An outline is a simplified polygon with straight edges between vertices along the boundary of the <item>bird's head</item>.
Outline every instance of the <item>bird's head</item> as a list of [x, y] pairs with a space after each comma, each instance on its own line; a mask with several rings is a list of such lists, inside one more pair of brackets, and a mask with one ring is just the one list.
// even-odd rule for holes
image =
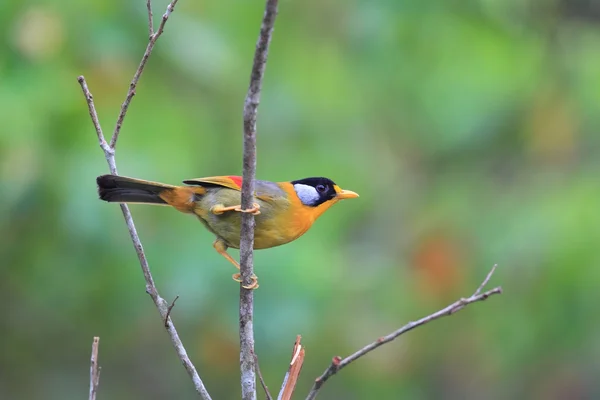
[[312, 177], [291, 182], [298, 197], [303, 205], [310, 207], [318, 207], [326, 205], [328, 207], [340, 200], [359, 197], [359, 195], [352, 191], [342, 189], [331, 180], [323, 177]]

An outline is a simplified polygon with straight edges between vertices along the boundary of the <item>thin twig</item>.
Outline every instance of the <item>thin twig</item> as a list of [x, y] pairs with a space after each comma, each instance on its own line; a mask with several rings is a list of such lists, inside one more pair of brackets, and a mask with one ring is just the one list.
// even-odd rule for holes
[[168, 328], [168, 323], [171, 312], [175, 305], [175, 302], [178, 300], [179, 296], [180, 295], [177, 295], [169, 306], [167, 310], [166, 316], [164, 322], [165, 329], [166, 328]]
[[285, 376], [278, 396], [278, 400], [290, 400], [296, 387], [297, 381], [303, 365], [305, 354], [305, 350], [301, 344], [301, 336], [297, 334], [297, 336], [292, 353], [292, 358], [287, 372]]
[[494, 265], [484, 280], [474, 293], [473, 296], [479, 295], [484, 288], [488, 283], [495, 271], [497, 267], [497, 264], [494, 264]]
[[480, 287], [476, 290], [472, 296], [460, 299], [446, 307], [430, 315], [416, 321], [410, 322], [397, 330], [387, 335], [380, 338], [347, 357], [343, 359], [337, 356], [333, 358], [332, 362], [322, 375], [316, 379], [311, 390], [306, 399], [309, 400], [315, 399], [321, 387], [330, 377], [334, 375], [340, 370], [356, 360], [383, 345], [392, 341], [401, 335], [413, 329], [445, 316], [451, 315], [459, 311], [468, 305], [477, 302], [482, 301], [493, 295], [502, 293], [502, 287], [496, 287], [481, 294], [482, 287], [489, 281], [496, 268], [496, 264], [488, 274]]
[[[94, 104], [93, 97], [91, 93], [83, 76], [79, 76], [78, 81], [80, 84], [84, 93], [88, 107], [89, 113], [96, 131], [100, 146], [103, 151], [107, 154], [113, 154], [112, 150], [109, 146], [105, 139], [98, 117]], [[111, 166], [111, 172], [113, 171]]]
[[147, 47], [143, 55], [140, 63], [135, 73], [129, 86], [129, 89], [125, 100], [122, 105], [110, 143], [110, 147], [114, 149], [116, 145], [124, 119], [129, 107], [131, 101], [136, 92], [136, 88], [141, 75], [143, 72], [144, 68], [156, 42], [163, 32], [164, 31], [164, 27], [178, 0], [172, 0], [170, 4], [168, 5], [165, 13], [162, 18], [158, 31], [155, 33], [151, 33]]
[[[241, 201], [242, 209], [252, 209], [255, 182], [256, 164], [256, 127], [257, 111], [260, 100], [262, 82], [267, 60], [269, 45], [277, 12], [278, 0], [267, 0], [259, 36], [257, 41], [249, 87], [244, 105], [243, 118], [244, 135], [243, 174]], [[240, 261], [242, 281], [240, 289], [240, 305], [239, 320], [240, 342], [240, 361], [242, 396], [242, 400], [256, 400], [256, 378], [254, 362], [253, 301], [253, 291], [242, 287], [250, 284], [253, 272], [254, 216], [250, 213], [243, 213], [241, 226]]]
[[[125, 203], [120, 205], [132, 241], [137, 254], [146, 284], [146, 291], [152, 299], [160, 314], [162, 320], [168, 322], [166, 328], [179, 359], [191, 378], [196, 390], [204, 400], [210, 400], [211, 398], [204, 385], [195, 367], [189, 358], [173, 322], [168, 318], [169, 305], [160, 295], [156, 287], [138, 234], [129, 209]], [[102, 149], [112, 174], [118, 175], [115, 158], [115, 147], [123, 120], [141, 74], [148, 58], [156, 41], [162, 32], [165, 24], [177, 0], [173, 0], [169, 5], [163, 18], [158, 32], [152, 36], [141, 63], [136, 71], [126, 98], [118, 118], [117, 125], [109, 146], [106, 141], [99, 122], [92, 95], [83, 76], [77, 77], [86, 98], [90, 115], [95, 128]]]
[[260, 383], [263, 388], [265, 392], [266, 398], [266, 400], [272, 400], [272, 397], [266, 384], [264, 380], [260, 369], [257, 355], [253, 352], [255, 365], [256, 367], [256, 371], [258, 375]]
[[89, 400], [96, 400], [96, 396], [99, 384], [100, 374], [101, 369], [98, 364], [99, 341], [100, 337], [94, 337], [93, 340], [91, 356], [90, 375], [90, 379]]
[[151, 39], [154, 33], [153, 22], [153, 16], [151, 0], [147, 0], [148, 21], [149, 39]]

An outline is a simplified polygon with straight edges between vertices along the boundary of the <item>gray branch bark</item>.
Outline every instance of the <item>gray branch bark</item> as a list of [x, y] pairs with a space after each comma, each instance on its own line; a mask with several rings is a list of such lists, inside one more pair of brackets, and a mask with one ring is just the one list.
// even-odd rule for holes
[[96, 400], [96, 397], [99, 384], [100, 374], [100, 368], [98, 364], [99, 342], [100, 337], [94, 337], [92, 347], [90, 367], [90, 381], [89, 396], [89, 400]]

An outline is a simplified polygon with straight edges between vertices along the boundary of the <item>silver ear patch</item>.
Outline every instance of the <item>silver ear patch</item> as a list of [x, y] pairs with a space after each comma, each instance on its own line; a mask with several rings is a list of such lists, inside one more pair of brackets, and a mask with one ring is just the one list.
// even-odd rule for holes
[[301, 184], [294, 184], [294, 188], [298, 197], [304, 205], [311, 205], [316, 204], [320, 197], [317, 191], [313, 186]]

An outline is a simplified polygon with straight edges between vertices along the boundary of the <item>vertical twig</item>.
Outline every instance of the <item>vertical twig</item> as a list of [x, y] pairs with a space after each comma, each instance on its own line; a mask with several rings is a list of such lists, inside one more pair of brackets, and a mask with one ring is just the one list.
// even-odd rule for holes
[[153, 20], [153, 16], [151, 0], [147, 0], [148, 21], [149, 39], [151, 39], [154, 33]]
[[91, 356], [90, 377], [89, 400], [96, 400], [96, 396], [98, 388], [100, 376], [100, 368], [98, 364], [99, 341], [100, 337], [94, 337], [93, 340]]
[[[176, 329], [169, 315], [169, 305], [160, 295], [155, 285], [144, 250], [128, 207], [125, 203], [120, 206], [143, 273], [146, 284], [146, 291], [152, 299], [160, 314], [178, 357], [192, 380], [196, 390], [203, 400], [211, 399], [195, 367], [189, 358]], [[89, 113], [95, 128], [98, 139], [112, 174], [118, 175], [115, 158], [115, 148], [123, 121], [125, 117], [130, 103], [135, 93], [136, 87], [144, 68], [157, 40], [163, 32], [167, 20], [173, 10], [177, 0], [172, 0], [162, 18], [158, 31], [151, 34], [149, 43], [131, 82], [126, 98], [122, 106], [118, 117], [116, 126], [109, 144], [106, 140], [99, 122], [92, 95], [83, 76], [79, 76], [78, 79], [87, 102]], [[150, 14], [152, 8], [149, 0], [147, 6]], [[152, 33], [151, 19], [149, 15], [149, 29]]]
[[281, 389], [278, 396], [278, 400], [290, 400], [296, 387], [297, 381], [303, 365], [305, 354], [305, 350], [301, 344], [301, 336], [298, 334], [293, 348], [291, 361], [283, 381]]
[[[260, 100], [261, 87], [267, 60], [269, 45], [277, 12], [278, 0], [267, 0], [259, 36], [256, 47], [248, 92], [244, 102], [243, 121], [244, 131], [243, 178], [241, 200], [242, 209], [252, 209], [255, 182], [256, 164], [256, 128], [257, 110]], [[240, 341], [240, 361], [242, 396], [242, 400], [256, 400], [256, 378], [254, 360], [253, 303], [253, 291], [241, 287], [250, 284], [253, 273], [254, 217], [251, 213], [243, 213], [241, 226], [240, 261], [242, 281], [240, 291], [240, 308], [239, 319]]]

